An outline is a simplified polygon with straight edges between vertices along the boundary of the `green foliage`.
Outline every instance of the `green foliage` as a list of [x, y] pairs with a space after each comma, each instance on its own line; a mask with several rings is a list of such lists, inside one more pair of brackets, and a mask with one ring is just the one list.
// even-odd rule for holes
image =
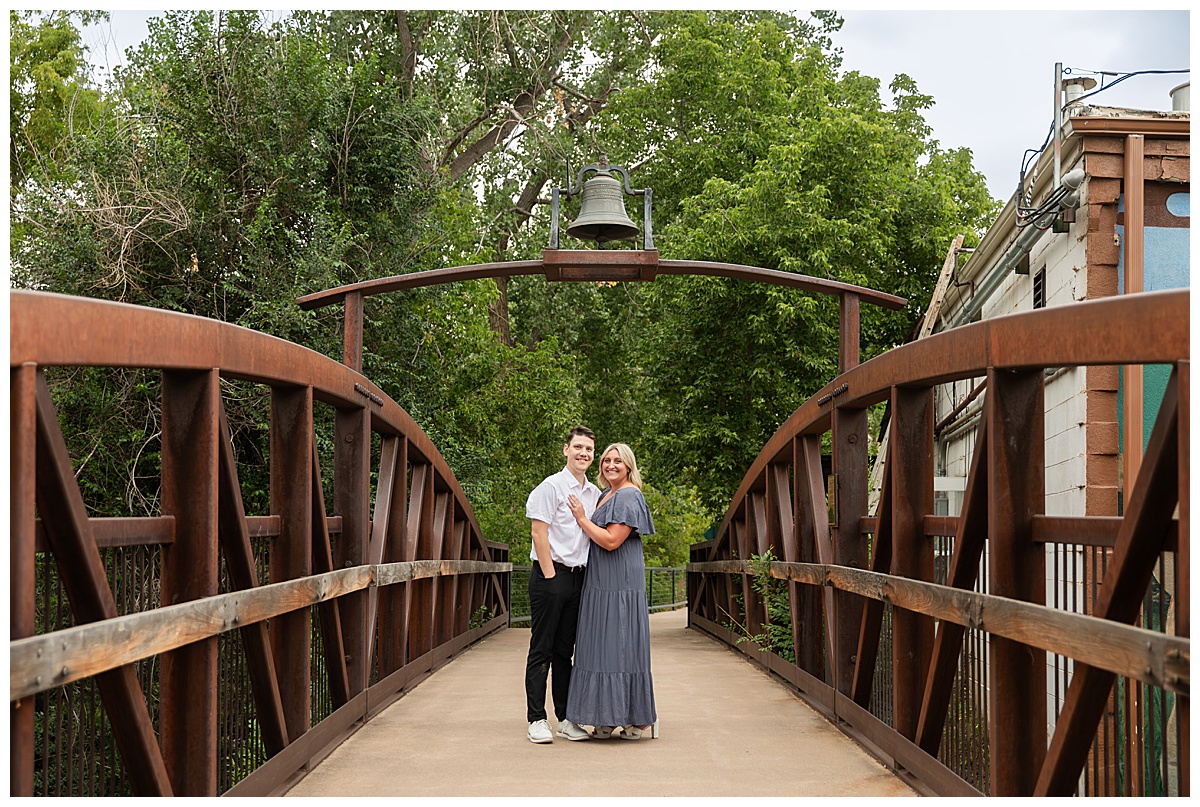
[[[791, 663], [795, 663], [794, 637], [792, 631], [790, 601], [787, 581], [770, 576], [770, 564], [775, 561], [772, 550], [761, 555], [753, 554], [749, 560], [752, 570], [751, 587], [762, 599], [766, 608], [766, 619], [759, 633], [752, 634], [746, 624], [738, 624], [731, 615], [731, 621], [725, 626], [741, 634], [737, 642], [753, 641], [762, 652], [771, 652]], [[744, 612], [744, 599], [740, 593], [736, 599]]]
[[[634, 168], [633, 185], [653, 188], [656, 241], [664, 256], [769, 267], [870, 286], [910, 298], [905, 312], [862, 311], [862, 351], [866, 358], [906, 339], [927, 298], [945, 249], [956, 234], [973, 232], [994, 208], [966, 150], [941, 150], [922, 117], [932, 101], [905, 75], [893, 79], [894, 104], [881, 103], [878, 79], [842, 70], [828, 35], [841, 24], [829, 11], [803, 17], [771, 11], [349, 11], [297, 11], [270, 25], [251, 11], [173, 11], [151, 20], [148, 37], [102, 91], [91, 86], [74, 24], [87, 15], [12, 13], [12, 284], [111, 299], [216, 317], [341, 356], [341, 310], [300, 311], [295, 297], [362, 279], [457, 265], [538, 257], [547, 239], [549, 187], [605, 152], [612, 162]], [[648, 563], [686, 563], [686, 546], [720, 516], [762, 445], [788, 415], [836, 372], [837, 306], [833, 298], [712, 278], [665, 277], [652, 284], [553, 283], [531, 276], [469, 282], [372, 298], [365, 303], [364, 371], [411, 414], [451, 464], [488, 538], [510, 542], [516, 559], [529, 551], [524, 499], [538, 481], [559, 468], [562, 434], [577, 421], [592, 426], [600, 444], [627, 441], [650, 472], [647, 493], [660, 533], [646, 541]], [[153, 512], [156, 500], [156, 381], [92, 373], [59, 376], [53, 389], [63, 411], [80, 477], [95, 510]], [[266, 512], [268, 404], [263, 388], [222, 382], [249, 511]], [[325, 469], [330, 469], [329, 412], [319, 406], [317, 446]]]
[[71, 11], [39, 12], [11, 10], [9, 18], [10, 82], [10, 186], [21, 186], [32, 171], [56, 172], [54, 164], [59, 147], [75, 129], [86, 130], [98, 113], [99, 92], [88, 81], [85, 50], [72, 17], [82, 25], [107, 17], [107, 12]]
[[[957, 232], [974, 233], [995, 207], [966, 152], [942, 152], [920, 114], [932, 103], [903, 75], [892, 84], [897, 99], [890, 110], [881, 104], [876, 80], [853, 72], [839, 76], [837, 60], [826, 52], [823, 34], [839, 22], [828, 15], [805, 27], [769, 14], [686, 13], [654, 43], [655, 71], [613, 101], [614, 138], [630, 144], [643, 137], [648, 156], [640, 174], [655, 188], [656, 228], [664, 257], [720, 261], [785, 270], [867, 286], [910, 298], [910, 307], [895, 314], [864, 306], [861, 343], [864, 359], [904, 341], [928, 297], [946, 248]], [[785, 289], [706, 278], [659, 279], [645, 294], [647, 328], [640, 344], [656, 417], [649, 424], [650, 458], [672, 478], [699, 488], [705, 506], [722, 511], [763, 443], [798, 405], [836, 374], [838, 309], [836, 300]]]
[[702, 540], [704, 532], [711, 520], [707, 510], [703, 507], [695, 490], [680, 486], [672, 486], [661, 488], [645, 483], [643, 491], [657, 531], [652, 535], [642, 537], [646, 567], [664, 568], [684, 566], [688, 562], [690, 545]]
[[488, 606], [483, 605], [479, 607], [471, 616], [469, 620], [469, 629], [473, 629], [481, 627], [496, 617], [496, 613]]

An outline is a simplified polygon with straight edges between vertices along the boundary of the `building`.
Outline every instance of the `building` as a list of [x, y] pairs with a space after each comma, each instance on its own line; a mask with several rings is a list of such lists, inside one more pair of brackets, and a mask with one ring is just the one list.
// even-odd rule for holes
[[[948, 258], [946, 276], [934, 294], [924, 331], [942, 331], [987, 318], [1115, 295], [1189, 286], [1190, 204], [1188, 84], [1172, 92], [1172, 110], [1161, 112], [1091, 106], [1083, 96], [1095, 81], [1077, 78], [1060, 87], [1065, 107], [1053, 137], [975, 250]], [[1166, 366], [1064, 368], [1047, 372], [1045, 384], [1046, 514], [1059, 516], [1115, 516], [1121, 514], [1170, 374]], [[1177, 795], [1177, 738], [1171, 694], [1118, 680], [1106, 720], [1079, 793]], [[938, 388], [935, 419], [935, 499], [938, 514], [959, 513], [986, 391], [986, 378], [946, 384]], [[1088, 613], [1108, 553], [1102, 547], [1047, 545], [1047, 604]], [[1174, 632], [1174, 553], [1166, 553], [1144, 603], [1142, 627]], [[1051, 656], [1047, 659], [1048, 737], [1072, 673], [1069, 660]], [[1129, 752], [1129, 737], [1141, 752]]]

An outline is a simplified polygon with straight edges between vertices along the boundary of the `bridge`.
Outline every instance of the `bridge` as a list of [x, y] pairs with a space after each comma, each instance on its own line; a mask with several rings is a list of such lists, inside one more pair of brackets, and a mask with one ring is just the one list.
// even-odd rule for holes
[[[685, 650], [655, 640], [655, 673], [665, 692], [685, 673], [698, 692], [664, 713], [664, 747], [684, 748], [708, 702], [733, 700], [738, 714], [755, 714], [784, 687], [822, 721], [823, 732], [809, 731], [799, 716], [780, 726], [769, 747], [824, 754], [830, 732], [853, 743], [859, 759], [838, 772], [851, 787], [865, 760], [893, 774], [864, 776], [884, 793], [1046, 795], [1190, 792], [1189, 407], [1188, 291], [1137, 294], [997, 318], [936, 334], [858, 364], [858, 303], [897, 304], [878, 292], [753, 268], [624, 257], [588, 260], [548, 252], [543, 261], [481, 270], [545, 273], [548, 280], [651, 280], [656, 272], [690, 271], [779, 282], [841, 297], [840, 373], [788, 418], [750, 466], [713, 539], [692, 545], [686, 576]], [[15, 795], [248, 795], [306, 791], [402, 708], [436, 690], [443, 710], [471, 693], [440, 687], [501, 645], [521, 645], [511, 623], [514, 568], [507, 547], [483, 536], [467, 498], [434, 445], [402, 408], [361, 372], [362, 295], [468, 276], [466, 267], [338, 290], [302, 304], [346, 304], [345, 361], [229, 324], [170, 312], [37, 292], [10, 292], [10, 792]], [[1127, 506], [1119, 517], [1063, 517], [1045, 513], [1045, 371], [1060, 366], [1170, 364], [1172, 374]], [[71, 367], [138, 368], [161, 379], [161, 514], [154, 517], [93, 518], [74, 475], [47, 374]], [[939, 385], [983, 376], [988, 387], [961, 513], [937, 514], [934, 507], [933, 398]], [[233, 382], [265, 389], [270, 421], [270, 512], [247, 514], [223, 394]], [[769, 771], [756, 766], [755, 727], [721, 722], [723, 762], [741, 761], [741, 774], [792, 782], [798, 763], [785, 756]], [[870, 506], [867, 409], [887, 402], [891, 425], [879, 503]], [[742, 675], [770, 676], [768, 688], [722, 683], [687, 659], [713, 656], [741, 657]], [[1155, 580], [1169, 581], [1175, 596], [1173, 630], [1144, 615]], [[459, 749], [482, 747], [469, 721], [453, 721], [441, 739]], [[784, 625], [790, 654], [765, 641]], [[319, 444], [332, 446], [332, 473], [321, 469]], [[524, 722], [517, 711], [507, 732], [519, 740]], [[473, 767], [453, 770], [468, 793]]]

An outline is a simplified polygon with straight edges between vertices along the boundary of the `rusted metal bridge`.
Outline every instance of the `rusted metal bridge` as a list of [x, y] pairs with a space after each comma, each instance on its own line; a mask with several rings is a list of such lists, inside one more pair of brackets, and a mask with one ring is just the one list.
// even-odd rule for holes
[[[841, 374], [797, 410], [772, 437], [747, 473], [714, 539], [693, 546], [688, 571], [689, 626], [747, 653], [919, 790], [936, 794], [1047, 795], [1149, 792], [1145, 782], [1170, 782], [1166, 792], [1190, 794], [1189, 363], [1187, 291], [1139, 294], [995, 319], [932, 336], [858, 365], [858, 302], [895, 305], [898, 299], [850, 286], [746, 267], [624, 258], [603, 266], [550, 253], [513, 273], [544, 272], [549, 280], [591, 279], [606, 272], [626, 281], [683, 270], [784, 283], [842, 298]], [[404, 410], [360, 372], [362, 295], [478, 272], [464, 267], [334, 290], [316, 303], [346, 302], [345, 363], [237, 326], [169, 312], [34, 292], [11, 292], [10, 792], [15, 795], [151, 794], [244, 795], [281, 792], [355, 730], [470, 644], [509, 625], [509, 547], [486, 540], [449, 466]], [[1046, 367], [1167, 363], [1174, 369], [1128, 506], [1121, 517], [1055, 517], [1044, 512], [1043, 386]], [[70, 367], [138, 368], [161, 373], [161, 515], [149, 518], [91, 518], [72, 468], [47, 372]], [[934, 515], [932, 452], [934, 388], [957, 379], [986, 377], [985, 409], [961, 514]], [[270, 512], [246, 514], [222, 391], [231, 381], [267, 389], [270, 409]], [[752, 579], [770, 549], [769, 576], [786, 589], [795, 659], [758, 651], [728, 627], [759, 633], [770, 617]], [[881, 503], [868, 509], [868, 407], [889, 405], [891, 426]], [[1153, 581], [1169, 585], [1175, 597], [1172, 631], [1143, 615]], [[325, 491], [317, 441], [333, 443], [332, 492]], [[1056, 569], [1060, 550], [1089, 574], [1066, 581]], [[1085, 591], [1068, 602], [1055, 593], [1067, 582]], [[821, 467], [825, 435], [832, 471]]]

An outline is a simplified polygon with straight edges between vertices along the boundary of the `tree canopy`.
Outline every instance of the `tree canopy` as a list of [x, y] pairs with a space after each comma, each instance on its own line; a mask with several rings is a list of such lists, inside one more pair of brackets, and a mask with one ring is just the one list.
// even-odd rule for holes
[[[340, 309], [301, 312], [294, 299], [310, 292], [376, 277], [478, 262], [539, 258], [549, 231], [549, 189], [602, 154], [631, 171], [635, 187], [653, 187], [655, 239], [662, 256], [741, 263], [851, 282], [905, 296], [911, 304], [900, 313], [864, 309], [862, 349], [867, 357], [905, 341], [923, 310], [945, 251], [957, 233], [973, 240], [996, 207], [966, 150], [942, 150], [922, 116], [932, 102], [906, 75], [895, 76], [885, 105], [878, 79], [843, 70], [830, 38], [841, 19], [825, 11], [807, 18], [767, 11], [388, 11], [295, 11], [270, 24], [254, 11], [173, 11], [151, 20], [149, 34], [103, 88], [90, 75], [76, 26], [88, 17], [12, 12], [10, 156], [13, 285], [126, 301], [214, 317], [277, 335], [340, 358]], [[789, 413], [837, 372], [837, 302], [788, 289], [711, 278], [670, 277], [648, 284], [549, 284], [540, 276], [467, 282], [368, 299], [363, 371], [408, 410], [449, 460], [490, 539], [510, 542], [518, 559], [530, 544], [524, 497], [541, 478], [559, 468], [562, 437], [578, 421], [592, 426], [600, 444], [625, 441], [636, 449], [662, 535], [646, 549], [654, 562], [682, 564], [687, 545], [718, 519], [757, 451]], [[71, 446], [97, 508], [155, 507], [154, 379], [127, 374], [79, 373], [56, 380], [56, 393], [81, 425]], [[230, 384], [227, 404], [242, 459], [265, 456], [266, 414], [262, 391]], [[244, 472], [244, 487], [260, 496], [266, 477]]]

